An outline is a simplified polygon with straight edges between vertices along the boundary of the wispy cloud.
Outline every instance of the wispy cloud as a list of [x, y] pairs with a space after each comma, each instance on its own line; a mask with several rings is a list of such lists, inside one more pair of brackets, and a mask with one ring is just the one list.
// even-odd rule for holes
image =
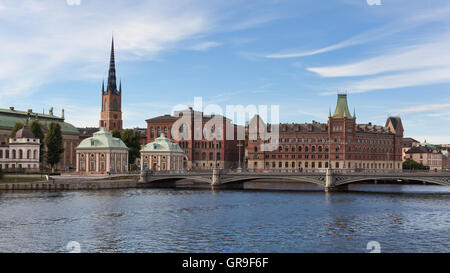
[[450, 103], [445, 103], [441, 104], [429, 104], [412, 106], [391, 111], [394, 112], [400, 115], [411, 114], [424, 114], [422, 113], [438, 114], [439, 116], [443, 113], [441, 112], [449, 113], [450, 111]]
[[208, 42], [203, 42], [196, 44], [193, 46], [189, 48], [189, 49], [197, 51], [204, 51], [214, 47], [217, 47], [222, 45], [223, 44], [218, 42], [212, 41], [206, 41]]
[[450, 14], [450, 6], [447, 6], [421, 13], [421, 14], [398, 20], [394, 22], [386, 24], [380, 27], [372, 29], [332, 45], [312, 50], [296, 50], [284, 51], [276, 53], [267, 54], [263, 57], [270, 58], [295, 58], [315, 55], [349, 47], [368, 43], [379, 40], [421, 25], [425, 23], [438, 20]]

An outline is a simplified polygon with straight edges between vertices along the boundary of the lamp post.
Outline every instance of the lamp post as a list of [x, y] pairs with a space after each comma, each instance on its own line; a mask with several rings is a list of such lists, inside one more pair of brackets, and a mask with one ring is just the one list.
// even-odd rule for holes
[[238, 148], [239, 158], [237, 171], [240, 172], [242, 172], [241, 161], [241, 148], [243, 145], [243, 143], [242, 145], [238, 139], [238, 145], [237, 143]]

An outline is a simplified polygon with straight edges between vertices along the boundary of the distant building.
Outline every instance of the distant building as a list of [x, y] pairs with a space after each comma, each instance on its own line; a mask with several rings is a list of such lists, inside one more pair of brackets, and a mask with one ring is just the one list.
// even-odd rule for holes
[[402, 160], [404, 161], [407, 159], [406, 152], [413, 147], [419, 145], [420, 143], [420, 141], [418, 141], [412, 138], [403, 138], [402, 143], [403, 143], [402, 148]]
[[[37, 120], [41, 126], [44, 136], [47, 136], [49, 124], [53, 122], [60, 124], [63, 140], [63, 145], [64, 151], [61, 155], [61, 160], [56, 166], [58, 169], [71, 168], [75, 169], [76, 163], [76, 156], [75, 149], [79, 143], [79, 137], [80, 133], [72, 124], [65, 122], [64, 111], [61, 117], [54, 115], [52, 108], [48, 114], [37, 113], [29, 109], [27, 112], [16, 110], [13, 106], [8, 109], [0, 109], [0, 144], [8, 144], [11, 132], [15, 124], [18, 123], [26, 124], [28, 119], [30, 123], [34, 120]], [[46, 165], [45, 160], [45, 149], [44, 152], [44, 165]]]
[[162, 134], [152, 142], [145, 145], [141, 152], [141, 157], [140, 162], [141, 166], [141, 170], [166, 171], [179, 170], [183, 170], [185, 165], [184, 160], [184, 152], [178, 144], [172, 142], [163, 134]]
[[406, 152], [406, 159], [410, 159], [423, 165], [428, 166], [430, 170], [435, 171], [441, 171], [443, 164], [443, 155], [440, 150], [435, 147], [434, 145], [430, 144], [425, 141], [425, 142], [417, 146], [413, 147]]
[[103, 126], [99, 131], [93, 134], [93, 136], [82, 141], [76, 149], [76, 163], [77, 161], [76, 169], [79, 174], [96, 174], [119, 173], [128, 173], [128, 147], [118, 138], [114, 138], [111, 133], [106, 130]]
[[34, 136], [32, 132], [28, 128], [26, 124], [22, 129], [18, 130], [14, 138], [9, 138], [8, 144], [0, 144], [0, 169], [12, 170], [16, 170], [18, 169], [26, 171], [39, 171], [39, 159], [40, 140]]
[[[222, 169], [230, 169], [238, 167], [239, 157], [239, 150], [237, 136], [238, 126], [233, 124], [231, 120], [225, 117], [217, 115], [206, 115], [190, 108], [182, 111], [177, 111], [173, 115], [166, 115], [153, 118], [146, 120], [147, 124], [147, 142], [152, 142], [163, 134], [176, 143], [184, 150], [184, 156], [185, 168], [190, 169], [213, 169], [215, 164]], [[176, 134], [185, 136], [180, 140], [176, 137], [172, 136], [172, 128], [175, 123], [182, 123]], [[226, 135], [230, 134], [235, 137], [231, 140], [227, 140]], [[240, 149], [242, 161], [244, 157], [244, 149]], [[202, 133], [208, 134], [212, 138], [206, 139]], [[217, 127], [213, 124], [214, 120], [218, 121]], [[231, 128], [232, 132], [227, 132], [228, 128]]]
[[[260, 149], [266, 141], [259, 128], [267, 126], [258, 115], [251, 119], [249, 126], [249, 140], [247, 149], [248, 155], [248, 168], [253, 170], [272, 169], [280, 170], [319, 169], [329, 168], [338, 169], [402, 169], [402, 151], [403, 127], [400, 117], [389, 117], [384, 126], [356, 123], [356, 114], [351, 115], [348, 107], [346, 94], [339, 94], [336, 108], [333, 115], [329, 113], [328, 123], [313, 122], [308, 124], [279, 124], [279, 138], [271, 140], [275, 148], [268, 151]], [[274, 126], [268, 123], [267, 127], [270, 132]]]

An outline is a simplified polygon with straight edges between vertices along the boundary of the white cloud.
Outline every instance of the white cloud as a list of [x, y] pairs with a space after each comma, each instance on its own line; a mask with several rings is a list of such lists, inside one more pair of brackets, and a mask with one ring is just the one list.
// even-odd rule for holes
[[270, 58], [295, 58], [315, 55], [357, 45], [365, 44], [382, 39], [387, 37], [413, 28], [424, 24], [430, 22], [442, 19], [443, 18], [447, 18], [450, 12], [450, 6], [442, 7], [442, 6], [437, 9], [425, 11], [422, 10], [420, 14], [412, 16], [408, 18], [398, 20], [392, 23], [386, 24], [378, 28], [372, 29], [332, 45], [312, 50], [297, 50], [285, 51], [277, 53], [267, 54], [263, 57]]
[[450, 47], [450, 33], [441, 35], [432, 42], [410, 46], [401, 47], [376, 57], [370, 58], [362, 61], [349, 64], [335, 66], [321, 67], [313, 67], [307, 69], [310, 71], [316, 73], [323, 77], [348, 77], [372, 75], [383, 73], [419, 69], [441, 67], [450, 67], [450, 55], [447, 54]]
[[437, 112], [441, 111], [450, 112], [450, 103], [446, 103], [442, 104], [433, 104], [419, 105], [402, 108], [397, 110], [393, 110], [393, 112], [400, 114], [413, 114], [422, 113]]
[[207, 41], [209, 42], [205, 42], [199, 43], [189, 48], [192, 50], [199, 51], [204, 51], [214, 47], [217, 47], [223, 44], [218, 42], [212, 41]]

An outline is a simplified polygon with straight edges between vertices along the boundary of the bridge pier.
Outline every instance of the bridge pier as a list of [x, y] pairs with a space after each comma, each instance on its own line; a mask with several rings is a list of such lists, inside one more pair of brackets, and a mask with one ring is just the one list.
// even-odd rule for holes
[[220, 173], [218, 168], [214, 168], [213, 171], [212, 175], [211, 186], [216, 186], [221, 185], [220, 177]]
[[325, 182], [325, 187], [324, 189], [326, 193], [330, 192], [347, 191], [348, 189], [348, 185], [344, 185], [336, 186], [336, 181], [332, 171], [332, 169], [328, 168], [326, 172]]

